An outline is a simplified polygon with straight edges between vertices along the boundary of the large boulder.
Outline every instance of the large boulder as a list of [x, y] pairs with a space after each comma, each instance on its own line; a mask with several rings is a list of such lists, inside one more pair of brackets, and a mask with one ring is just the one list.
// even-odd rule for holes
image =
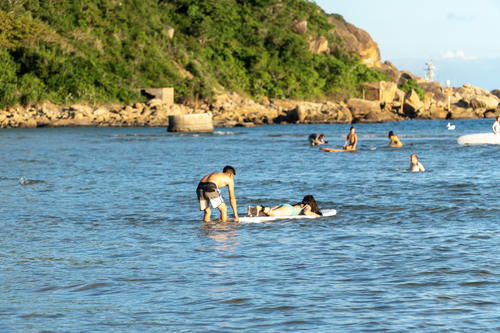
[[325, 103], [321, 104], [315, 103], [309, 103], [306, 102], [299, 104], [295, 111], [298, 112], [298, 122], [305, 123], [352, 123], [352, 116], [350, 110], [344, 105], [333, 103]]
[[397, 85], [393, 82], [379, 81], [381, 82], [375, 82], [367, 83], [363, 84], [364, 98], [368, 100], [374, 101], [378, 101], [387, 103], [391, 103], [395, 98], [397, 89]]
[[386, 61], [377, 68], [382, 71], [386, 74], [388, 82], [389, 81], [394, 82], [398, 82], [401, 75], [400, 71], [397, 68], [397, 67], [390, 62]]
[[403, 108], [404, 115], [410, 118], [416, 118], [420, 110], [423, 108], [425, 104], [420, 99], [417, 93], [412, 89], [405, 95], [405, 96]]
[[381, 123], [386, 122], [399, 121], [403, 120], [403, 119], [394, 113], [384, 109], [377, 112], [373, 111], [369, 112], [364, 118], [359, 120], [359, 122], [372, 123]]
[[419, 83], [422, 81], [422, 78], [408, 71], [402, 71], [400, 74], [400, 76], [398, 82], [398, 87], [401, 87], [405, 82], [409, 80], [413, 80]]
[[498, 99], [496, 96], [492, 95], [490, 96], [481, 96], [473, 97], [470, 101], [470, 106], [475, 109], [477, 108], [492, 109], [496, 109], [499, 103]]
[[436, 103], [433, 103], [439, 105], [443, 106], [446, 105], [448, 98], [448, 93], [451, 91], [446, 91], [439, 82], [433, 81], [423, 81], [419, 82], [419, 87], [423, 89], [427, 94], [432, 94], [432, 100]]
[[456, 106], [452, 106], [451, 109], [449, 118], [454, 119], [474, 119], [478, 118], [478, 116], [475, 111], [471, 108], [467, 108]]
[[443, 120], [447, 119], [448, 118], [450, 113], [449, 112], [447, 109], [448, 108], [440, 107], [435, 107], [437, 108], [432, 108], [429, 110], [430, 118], [430, 119]]
[[476, 87], [470, 85], [466, 83], [461, 87], [455, 90], [452, 96], [452, 103], [454, 99], [460, 99], [455, 103], [459, 103], [462, 106], [466, 107], [491, 109], [495, 109], [499, 103], [499, 99], [493, 94], [483, 89]]
[[371, 101], [360, 99], [354, 98], [348, 99], [347, 105], [352, 115], [353, 122], [357, 122], [363, 120], [368, 114], [373, 112], [376, 113], [381, 112], [381, 106], [380, 102], [376, 101]]
[[500, 89], [494, 89], [496, 90], [492, 90], [490, 93], [499, 98], [500, 98]]

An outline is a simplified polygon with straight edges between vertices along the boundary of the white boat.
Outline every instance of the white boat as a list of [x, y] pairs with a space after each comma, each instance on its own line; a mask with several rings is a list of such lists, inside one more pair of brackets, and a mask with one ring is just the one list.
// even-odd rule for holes
[[457, 139], [458, 144], [466, 146], [471, 145], [477, 145], [488, 144], [492, 145], [496, 144], [500, 145], [500, 134], [488, 133], [479, 133], [475, 134], [472, 134], [461, 136]]
[[448, 123], [447, 126], [448, 130], [455, 130], [456, 127], [453, 123], [453, 125], [450, 123]]

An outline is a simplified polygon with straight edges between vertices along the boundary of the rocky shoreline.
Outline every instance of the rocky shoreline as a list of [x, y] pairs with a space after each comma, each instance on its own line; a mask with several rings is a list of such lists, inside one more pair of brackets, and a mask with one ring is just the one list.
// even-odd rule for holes
[[85, 105], [60, 106], [47, 102], [39, 105], [19, 106], [12, 107], [0, 111], [0, 128], [72, 127], [88, 126], [93, 127], [168, 127], [169, 116], [202, 113], [211, 113], [214, 127], [257, 126], [267, 124], [360, 123], [399, 121], [411, 119], [467, 119], [492, 118], [500, 115], [500, 91], [488, 91], [466, 84], [459, 88], [444, 88], [437, 82], [420, 81], [419, 85], [426, 91], [425, 99], [421, 100], [415, 91], [403, 93], [394, 82], [381, 82], [366, 84], [364, 89], [365, 99], [353, 98], [343, 102], [311, 102], [291, 100], [270, 100], [263, 98], [259, 103], [234, 93], [220, 94], [215, 97], [213, 102], [196, 105], [164, 104], [160, 99], [153, 99], [146, 103], [135, 103], [131, 105], [112, 105], [93, 107]]

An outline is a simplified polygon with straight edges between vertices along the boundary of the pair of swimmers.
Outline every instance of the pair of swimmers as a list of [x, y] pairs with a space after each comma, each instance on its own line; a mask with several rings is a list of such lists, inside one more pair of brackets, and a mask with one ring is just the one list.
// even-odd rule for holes
[[[354, 151], [356, 150], [357, 140], [357, 135], [355, 134], [355, 130], [354, 126], [352, 126], [348, 135], [347, 136], [345, 143], [343, 147], [344, 150]], [[325, 141], [325, 135], [323, 134], [316, 133], [314, 134], [309, 135], [309, 141], [312, 147], [313, 146], [318, 146], [322, 144], [327, 144], [328, 142], [329, 141]]]
[[[355, 127], [351, 126], [350, 130], [346, 138], [345, 142], [343, 146], [343, 150], [352, 151], [356, 151], [356, 147], [358, 142], [357, 134], [355, 132]], [[389, 135], [390, 142], [389, 145], [391, 147], [402, 147], [403, 145], [396, 135], [390, 130]], [[319, 136], [322, 137], [323, 141], [318, 141], [316, 138], [312, 141], [313, 134], [309, 137], [312, 146], [327, 143], [324, 140], [324, 135], [322, 134]]]
[[[204, 212], [204, 216], [203, 220], [206, 222], [210, 221], [211, 211], [210, 206], [217, 208], [220, 212], [221, 221], [227, 222], [227, 207], [220, 193], [220, 188], [224, 187], [228, 187], [230, 202], [234, 215], [234, 221], [238, 223], [239, 219], [234, 188], [234, 179], [236, 172], [232, 166], [225, 166], [222, 172], [217, 172], [206, 175], [200, 181], [196, 190], [200, 208]], [[260, 214], [266, 216], [288, 216], [305, 215], [318, 217], [322, 215], [314, 198], [312, 195], [306, 195], [301, 202], [292, 205], [288, 204], [282, 204], [271, 208], [262, 206], [248, 207], [248, 216], [257, 216]]]
[[[410, 166], [408, 170], [408, 171], [415, 172], [425, 172], [425, 168], [423, 166], [418, 160], [418, 159], [417, 155], [413, 153], [410, 157]], [[390, 141], [388, 145], [389, 147], [398, 148], [403, 146], [403, 144], [393, 132], [394, 131], [390, 131], [388, 135]]]

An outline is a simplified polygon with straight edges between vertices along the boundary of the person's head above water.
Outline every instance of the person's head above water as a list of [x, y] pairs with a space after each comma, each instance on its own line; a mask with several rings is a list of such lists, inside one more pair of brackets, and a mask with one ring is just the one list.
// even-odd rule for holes
[[235, 169], [231, 166], [228, 165], [223, 168], [223, 173], [229, 173], [233, 175], [234, 177], [236, 174], [236, 173]]
[[353, 126], [351, 126], [350, 131], [352, 133], [356, 132], [355, 131], [355, 127]]
[[389, 138], [393, 137], [394, 136], [395, 136], [393, 132], [394, 131], [390, 131], [388, 135]]
[[416, 164], [418, 163], [418, 159], [416, 154], [415, 153], [410, 156], [410, 160], [412, 164]]

